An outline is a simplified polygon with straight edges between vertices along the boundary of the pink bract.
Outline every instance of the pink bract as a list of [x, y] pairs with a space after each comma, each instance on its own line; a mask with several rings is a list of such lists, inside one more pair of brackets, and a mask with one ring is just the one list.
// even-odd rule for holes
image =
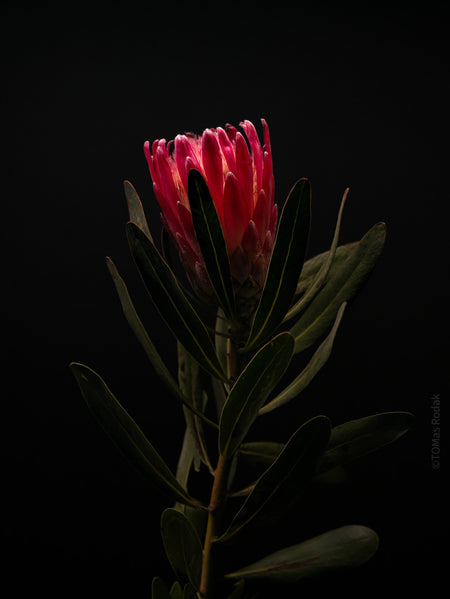
[[246, 137], [232, 125], [205, 130], [200, 137], [191, 133], [177, 136], [167, 144], [165, 139], [155, 140], [151, 146], [148, 141], [143, 145], [153, 183], [153, 188], [161, 209], [163, 222], [175, 243], [182, 261], [192, 285], [199, 296], [210, 301], [214, 296], [204, 265], [192, 222], [187, 189], [188, 173], [193, 168], [200, 172], [207, 184], [221, 223], [230, 261], [231, 272], [236, 293], [244, 297], [253, 297], [258, 295], [265, 278], [272, 249], [277, 217], [277, 207], [274, 203], [274, 180], [269, 131], [266, 121], [262, 119], [264, 144], [260, 142], [254, 125], [248, 120], [239, 123]]

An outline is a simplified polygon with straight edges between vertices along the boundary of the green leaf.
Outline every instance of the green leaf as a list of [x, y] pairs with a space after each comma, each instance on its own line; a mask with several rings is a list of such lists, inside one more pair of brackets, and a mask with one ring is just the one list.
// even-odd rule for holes
[[335, 257], [338, 242], [343, 211], [349, 189], [347, 188], [342, 199], [339, 210], [332, 243], [326, 259], [315, 276], [308, 288], [300, 299], [289, 311], [286, 315], [284, 320], [287, 320], [297, 315], [300, 311], [304, 310], [323, 285], [328, 275]]
[[279, 518], [287, 510], [295, 504], [302, 492], [305, 486], [314, 474], [317, 462], [327, 444], [330, 433], [330, 421], [324, 416], [317, 416], [304, 424], [294, 433], [278, 457], [264, 474], [260, 478], [226, 531], [219, 540], [227, 540], [243, 528], [251, 523], [253, 527], [266, 524]]
[[152, 581], [152, 599], [171, 599], [171, 596], [168, 590], [166, 585], [160, 577], [154, 577]]
[[183, 599], [198, 599], [198, 597], [197, 593], [195, 589], [191, 584], [187, 583], [184, 588], [184, 590]]
[[381, 253], [385, 240], [386, 231], [384, 223], [378, 223], [371, 228], [362, 239], [355, 250], [351, 252], [348, 258], [328, 281], [314, 299], [307, 309], [290, 330], [296, 341], [295, 353], [302, 351], [312, 345], [325, 334], [331, 326], [342, 303], [351, 299], [362, 285], [375, 265]]
[[195, 530], [187, 518], [179, 511], [172, 508], [168, 508], [162, 513], [161, 522], [161, 533], [166, 554], [177, 577], [186, 576], [192, 585], [198, 590], [199, 585], [202, 563], [202, 546], [198, 536]]
[[[338, 483], [345, 479], [345, 465], [368, 454], [373, 452], [386, 445], [394, 442], [411, 428], [415, 422], [413, 414], [406, 412], [386, 412], [347, 422], [332, 428], [330, 438], [326, 449], [318, 460], [314, 478], [314, 482]], [[283, 448], [284, 444], [269, 442], [251, 442], [241, 445], [239, 452], [254, 468], [263, 463], [267, 466], [273, 463]], [[255, 486], [255, 481], [250, 485], [230, 495], [234, 497], [247, 496]]]
[[231, 593], [232, 594], [228, 595], [226, 599], [244, 599], [245, 595], [245, 582], [246, 581], [242, 580], [235, 584], [235, 588], [234, 589]]
[[328, 445], [317, 466], [317, 474], [322, 475], [395, 441], [409, 430], [413, 425], [414, 417], [411, 413], [398, 411], [382, 413], [347, 422], [332, 429]]
[[256, 483], [256, 479], [260, 477], [263, 472], [272, 464], [284, 448], [285, 444], [281, 443], [265, 441], [242, 443], [238, 451], [239, 458], [239, 462], [245, 464], [250, 483], [228, 494], [229, 497], [246, 497], [252, 490]]
[[219, 452], [225, 457], [230, 457], [236, 452], [258, 414], [258, 411], [283, 375], [291, 360], [294, 344], [293, 340], [289, 333], [280, 333], [258, 351], [243, 371], [232, 388], [222, 411], [219, 427]]
[[190, 496], [179, 484], [170, 470], [138, 426], [117, 400], [99, 375], [85, 365], [73, 362], [70, 366], [86, 402], [91, 411], [102, 427], [119, 449], [126, 459], [156, 488], [167, 496], [184, 504], [188, 504], [198, 508], [202, 507], [198, 501]]
[[179, 582], [175, 581], [172, 586], [170, 590], [170, 595], [171, 599], [184, 599], [183, 596], [183, 590]]
[[354, 524], [332, 530], [301, 543], [278, 551], [246, 567], [227, 575], [228, 578], [251, 579], [266, 579], [277, 582], [293, 583], [302, 579], [325, 574], [334, 570], [359, 566], [368, 561], [374, 554], [378, 548], [379, 540], [377, 535], [372, 529]]
[[[204, 439], [202, 423], [191, 411], [185, 408], [184, 412], [187, 428], [177, 469], [177, 480], [179, 480], [185, 489], [192, 461], [197, 471], [200, 469], [200, 461], [206, 464], [211, 471], [213, 470], [209, 460]], [[205, 410], [207, 397], [203, 387], [203, 382], [204, 374], [195, 360], [188, 354], [180, 343], [178, 343], [178, 377], [180, 388], [185, 396], [189, 399], [190, 404], [202, 414]]]
[[174, 395], [178, 396], [180, 391], [174, 379], [157, 351], [135, 309], [125, 283], [119, 274], [112, 260], [108, 256], [106, 259], [108, 270], [112, 278], [117, 291], [122, 308], [127, 321], [147, 355], [155, 370], [167, 387]]
[[198, 454], [196, 447], [196, 442], [191, 429], [190, 425], [186, 427], [183, 439], [182, 448], [178, 459], [176, 473], [176, 479], [184, 489], [187, 489], [188, 479], [194, 459]]
[[270, 402], [261, 408], [259, 412], [260, 415], [267, 413], [283, 405], [298, 396], [311, 382], [316, 375], [325, 364], [330, 356], [336, 334], [346, 306], [346, 302], [344, 302], [339, 309], [333, 327], [328, 335], [318, 348], [307, 365], [303, 370], [298, 377]]
[[190, 169], [188, 177], [188, 194], [193, 224], [202, 255], [205, 267], [220, 304], [228, 317], [232, 317], [235, 311], [234, 298], [229, 259], [222, 228], [216, 209], [207, 185], [202, 176], [196, 169]]
[[185, 407], [209, 424], [217, 428], [217, 425], [208, 419], [198, 410], [191, 403], [177, 384], [157, 351], [135, 309], [125, 283], [119, 274], [112, 260], [108, 256], [106, 259], [107, 266], [112, 278], [117, 291], [123, 312], [128, 323], [141, 345], [154, 368], [156, 373], [164, 383], [173, 396], [177, 398]]
[[309, 237], [311, 193], [309, 181], [301, 178], [293, 187], [286, 201], [282, 211], [271, 258], [262, 294], [255, 314], [251, 331], [247, 343], [246, 349], [251, 348], [272, 333], [282, 321], [288, 311], [296, 291], [297, 283], [301, 273]]
[[[218, 358], [224, 372], [229, 373], [229, 356], [231, 352], [231, 339], [229, 338], [230, 330], [229, 322], [226, 318], [223, 310], [219, 307], [217, 314], [215, 326], [215, 345]], [[220, 417], [229, 389], [229, 384], [225, 385], [219, 380], [215, 378], [212, 378], [212, 385], [216, 406], [216, 412]]]
[[141, 201], [134, 187], [129, 181], [125, 180], [124, 183], [124, 189], [126, 197], [130, 221], [135, 223], [145, 234], [153, 243], [152, 237], [147, 222]]
[[[308, 288], [312, 285], [314, 280], [329, 258], [330, 250], [328, 250], [313, 257], [305, 261], [297, 286], [296, 292], [296, 296], [299, 296], [305, 293]], [[341, 265], [356, 248], [360, 242], [358, 241], [342, 245], [337, 247], [327, 278], [329, 279], [333, 277], [336, 271]]]
[[262, 464], [267, 466], [271, 465], [281, 452], [285, 445], [282, 443], [263, 441], [258, 441], [256, 442], [248, 442], [241, 445], [239, 451], [240, 455], [244, 456], [246, 460], [251, 463]]
[[135, 224], [130, 222], [127, 226], [127, 235], [133, 256], [149, 293], [159, 312], [175, 336], [185, 348], [207, 372], [216, 377], [226, 381], [226, 377], [222, 370], [213, 345], [207, 330], [192, 306], [188, 301], [179, 286], [175, 276], [155, 247]]

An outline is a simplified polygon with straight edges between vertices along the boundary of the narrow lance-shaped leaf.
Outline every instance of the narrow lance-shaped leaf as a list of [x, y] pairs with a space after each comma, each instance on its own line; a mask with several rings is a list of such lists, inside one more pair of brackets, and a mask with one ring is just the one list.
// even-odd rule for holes
[[161, 520], [161, 533], [165, 550], [168, 558], [177, 577], [185, 576], [196, 589], [198, 590], [202, 564], [202, 546], [198, 536], [195, 530], [187, 518], [179, 511], [172, 508], [168, 508], [162, 513]]
[[267, 466], [272, 464], [281, 452], [285, 445], [284, 443], [264, 441], [256, 441], [244, 443], [239, 447], [239, 454], [247, 459], [251, 463], [263, 464]]
[[172, 586], [170, 590], [170, 595], [171, 599], [183, 599], [183, 590], [180, 583], [177, 581], [175, 581]]
[[182, 447], [180, 453], [177, 464], [176, 475], [176, 479], [183, 488], [187, 489], [188, 480], [192, 465], [195, 457], [199, 461], [197, 457], [198, 456], [198, 452], [196, 448], [196, 443], [190, 427], [187, 424], [183, 439]]
[[232, 388], [223, 409], [219, 425], [219, 452], [225, 457], [230, 457], [236, 452], [258, 414], [258, 411], [281, 378], [290, 362], [292, 355], [294, 343], [289, 333], [281, 333], [260, 349], [243, 371]]
[[409, 430], [413, 426], [414, 416], [409, 412], [386, 412], [350, 421], [337, 426], [332, 429], [328, 445], [317, 466], [317, 474], [321, 475], [327, 473], [335, 468], [340, 467], [352, 461], [395, 441]]
[[143, 348], [153, 366], [155, 371], [170, 390], [177, 395], [180, 393], [178, 386], [157, 351], [136, 311], [124, 281], [119, 274], [116, 267], [111, 259], [107, 256], [106, 261], [108, 269], [114, 283], [125, 316], [127, 321]]
[[194, 587], [189, 583], [187, 583], [184, 588], [183, 595], [183, 599], [198, 599], [198, 596], [196, 591]]
[[163, 581], [160, 577], [154, 577], [152, 581], [152, 599], [171, 599], [171, 596], [167, 587]]
[[226, 531], [219, 540], [224, 541], [229, 539], [242, 529], [251, 524], [253, 528], [258, 525], [264, 525], [277, 519], [298, 500], [305, 486], [313, 476], [318, 459], [326, 447], [330, 433], [330, 421], [324, 416], [317, 416], [304, 424], [294, 433], [276, 460], [260, 478]]
[[228, 497], [246, 497], [254, 487], [257, 480], [261, 475], [275, 460], [284, 448], [285, 444], [276, 442], [264, 441], [253, 441], [241, 444], [238, 454], [239, 459], [239, 463], [244, 465], [249, 477], [248, 480], [250, 484], [245, 485], [237, 490], [229, 492]]
[[246, 567], [227, 575], [228, 578], [245, 579], [265, 579], [281, 583], [293, 583], [302, 579], [325, 574], [334, 570], [359, 566], [368, 561], [377, 550], [379, 542], [378, 535], [371, 529], [364, 526], [354, 525], [350, 525], [332, 530], [296, 545], [282, 549]]
[[[219, 307], [217, 314], [215, 328], [215, 345], [218, 358], [224, 372], [228, 374], [229, 368], [229, 361], [231, 338], [230, 340], [229, 322], [226, 318], [223, 310]], [[212, 387], [215, 399], [217, 413], [220, 417], [229, 389], [229, 384], [225, 385], [219, 380], [215, 378], [212, 378]]]
[[[228, 599], [244, 599], [248, 597], [245, 593], [245, 582], [246, 581], [242, 580], [237, 582], [233, 591], [225, 598]], [[256, 599], [257, 595], [253, 595], [251, 599]]]
[[[178, 464], [177, 471], [177, 480], [187, 480], [192, 460], [189, 459], [189, 455], [193, 458], [196, 471], [200, 470], [200, 459], [212, 472], [212, 467], [210, 463], [206, 449], [201, 421], [189, 410], [185, 407], [184, 412], [187, 428], [187, 432]], [[178, 343], [178, 377], [180, 388], [189, 399], [191, 405], [202, 414], [205, 410], [207, 397], [203, 387], [203, 372], [195, 360], [185, 350], [182, 345]], [[183, 474], [183, 467], [186, 471]]]
[[[299, 296], [305, 293], [308, 288], [312, 285], [314, 280], [328, 259], [330, 253], [330, 249], [306, 260], [303, 266], [299, 280], [297, 284], [296, 295]], [[356, 248], [360, 241], [356, 241], [344, 245], [338, 246], [336, 249], [335, 255], [328, 274], [328, 278], [332, 278], [337, 270], [341, 265]]]
[[131, 417], [121, 405], [98, 374], [85, 365], [73, 362], [70, 366], [86, 402], [91, 411], [105, 431], [113, 441], [127, 460], [147, 479], [160, 491], [167, 496], [179, 502], [200, 508], [201, 504], [187, 493], [179, 484], [169, 468]]
[[134, 223], [146, 234], [149, 239], [153, 242], [146, 218], [140, 198], [132, 184], [126, 180], [124, 182], [124, 188], [129, 214], [129, 220]]
[[293, 187], [286, 201], [282, 211], [271, 258], [263, 290], [254, 318], [251, 331], [247, 343], [247, 350], [262, 341], [280, 325], [288, 310], [293, 300], [303, 264], [309, 237], [311, 201], [310, 182], [306, 179], [300, 179]]
[[207, 185], [202, 176], [197, 170], [191, 169], [188, 176], [188, 194], [193, 224], [204, 262], [205, 267], [220, 304], [228, 317], [232, 317], [234, 313], [234, 294], [232, 284], [229, 259], [222, 228], [215, 206]]
[[[414, 424], [414, 415], [407, 412], [386, 412], [347, 422], [332, 428], [330, 437], [326, 449], [318, 460], [313, 481], [320, 482], [324, 475], [328, 475], [355, 460], [375, 451], [384, 446], [394, 442], [408, 431]], [[244, 458], [249, 460], [254, 467], [260, 464], [271, 465], [282, 451], [284, 444], [272, 442], [250, 442], [241, 445], [239, 452]], [[256, 480], [252, 484], [239, 491], [231, 494], [235, 496], [246, 496], [254, 488]]]
[[284, 320], [287, 320], [297, 315], [300, 311], [304, 310], [323, 285], [329, 273], [332, 264], [334, 260], [338, 242], [343, 211], [348, 193], [349, 189], [347, 188], [344, 193], [340, 206], [332, 243], [326, 259], [320, 269], [302, 297], [300, 299], [288, 312]]
[[302, 351], [312, 345], [328, 331], [335, 319], [338, 311], [343, 302], [351, 299], [362, 285], [375, 265], [381, 253], [384, 244], [386, 232], [384, 223], [378, 223], [371, 228], [362, 239], [356, 248], [317, 295], [307, 309], [290, 330], [296, 341], [295, 353]]
[[282, 391], [271, 401], [260, 409], [259, 414], [261, 415], [269, 412], [285, 404], [299, 395], [311, 382], [330, 357], [335, 337], [346, 306], [346, 302], [344, 302], [337, 313], [335, 322], [329, 334], [321, 344], [316, 351], [308, 364], [296, 379]]
[[223, 380], [227, 380], [219, 362], [212, 342], [205, 326], [181, 290], [175, 276], [154, 246], [140, 229], [133, 223], [127, 223], [127, 235], [134, 258], [149, 293], [158, 310], [175, 336], [185, 348], [207, 372]]
[[188, 409], [210, 425], [216, 427], [218, 426], [203, 415], [200, 411], [196, 409], [182, 392], [180, 388], [176, 383], [150, 338], [145, 328], [136, 311], [125, 283], [119, 274], [112, 260], [108, 256], [106, 259], [108, 269], [114, 282], [125, 317], [130, 327], [133, 331], [153, 366], [156, 373], [175, 397]]

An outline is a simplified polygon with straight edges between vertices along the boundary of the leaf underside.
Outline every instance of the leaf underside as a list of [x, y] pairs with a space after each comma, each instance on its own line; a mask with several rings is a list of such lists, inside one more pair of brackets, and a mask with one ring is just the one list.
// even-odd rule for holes
[[246, 579], [265, 579], [283, 583], [289, 583], [296, 582], [302, 579], [321, 575], [334, 570], [359, 566], [368, 561], [377, 550], [379, 542], [377, 534], [371, 529], [364, 526], [354, 525], [348, 525], [327, 532], [296, 545], [278, 551], [248, 566], [228, 575], [229, 578]]
[[317, 462], [327, 444], [330, 433], [330, 420], [324, 416], [317, 416], [304, 424], [294, 433], [273, 463], [259, 479], [227, 530], [220, 538], [221, 541], [227, 540], [249, 524], [253, 527], [275, 521], [298, 500], [305, 486], [314, 474]]
[[327, 333], [335, 319], [338, 311], [343, 302], [347, 302], [353, 297], [363, 284], [374, 267], [380, 255], [385, 242], [386, 230], [384, 223], [378, 223], [369, 230], [356, 247], [319, 292], [299, 319], [290, 330], [296, 341], [295, 353], [305, 350], [316, 342]]
[[222, 411], [219, 427], [219, 450], [222, 456], [230, 457], [236, 452], [258, 414], [259, 410], [272, 390], [281, 378], [290, 362], [294, 345], [293, 339], [289, 333], [281, 333], [260, 349], [243, 371], [232, 388]]
[[220, 304], [228, 317], [232, 317], [235, 309], [234, 302], [234, 293], [232, 283], [229, 259], [222, 228], [215, 206], [206, 183], [200, 173], [196, 169], [191, 169], [188, 176], [188, 195], [193, 225], [202, 255], [205, 267]]
[[251, 331], [247, 343], [247, 350], [262, 341], [274, 331], [282, 322], [292, 302], [302, 268], [309, 238], [311, 199], [310, 182], [306, 179], [300, 179], [293, 187], [283, 207], [265, 282], [261, 297], [254, 318]]
[[202, 563], [202, 546], [198, 536], [194, 528], [185, 515], [176, 509], [169, 508], [163, 511], [161, 519], [161, 531], [164, 547], [168, 558], [177, 577], [185, 576], [194, 587], [198, 589]]
[[260, 409], [260, 415], [267, 413], [275, 409], [280, 407], [298, 396], [311, 382], [325, 364], [330, 357], [335, 337], [346, 306], [346, 302], [344, 302], [339, 309], [333, 326], [330, 332], [317, 349], [308, 364], [296, 379], [293, 381], [271, 401]]
[[178, 284], [176, 277], [161, 256], [155, 247], [145, 235], [135, 224], [130, 222], [127, 226], [127, 234], [132, 253], [146, 287], [156, 307], [177, 339], [205, 370], [213, 376], [226, 381], [226, 377], [223, 372], [217, 357], [213, 343], [205, 326], [190, 303], [189, 303]]
[[98, 374], [85, 365], [73, 362], [70, 366], [86, 402], [96, 419], [124, 456], [152, 485], [165, 495], [175, 500], [198, 508], [202, 507], [198, 501], [190, 496], [179, 484], [169, 468], [131, 417], [121, 405]]

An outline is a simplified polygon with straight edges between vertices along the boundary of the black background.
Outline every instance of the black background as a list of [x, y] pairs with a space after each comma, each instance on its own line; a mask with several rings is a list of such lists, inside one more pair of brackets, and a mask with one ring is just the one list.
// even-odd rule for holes
[[[443, 494], [448, 460], [444, 445], [447, 434], [446, 379], [448, 324], [447, 320], [448, 187], [444, 182], [448, 72], [444, 3], [309, 3], [182, 4], [45, 4], [32, 6], [2, 3], [4, 160], [2, 214], [5, 345], [7, 350], [2, 398], [2, 536], [15, 598], [38, 592], [50, 597], [148, 597], [153, 575], [172, 580], [159, 537], [159, 515], [168, 502], [155, 494], [122, 459], [87, 411], [67, 364], [74, 359], [97, 369], [174, 469], [184, 425], [179, 407], [166, 395], [124, 320], [103, 259], [110, 255], [126, 279], [140, 314], [171, 367], [175, 367], [174, 345], [147, 298], [128, 251], [124, 228], [127, 216], [121, 181], [131, 179], [142, 197], [153, 233], [159, 234], [159, 215], [142, 149], [143, 141], [251, 119], [258, 126], [262, 116], [270, 126], [278, 202], [282, 202], [297, 177], [310, 177], [313, 190], [313, 220], [309, 256], [325, 250], [330, 243], [340, 198], [346, 186], [350, 188], [340, 242], [358, 240], [374, 222], [387, 221], [388, 235], [385, 250], [369, 282], [347, 310], [329, 363], [298, 401], [261, 422], [259, 431], [285, 441], [303, 420], [323, 412], [336, 423], [382, 411], [407, 410], [416, 413], [416, 428], [394, 445], [353, 466], [345, 485], [323, 489], [305, 500], [278, 531], [266, 532], [285, 544], [345, 524], [356, 523], [374, 527], [381, 537], [379, 553], [359, 571], [300, 587], [292, 596], [339, 589], [351, 595], [408, 593], [421, 583], [432, 596], [443, 575], [448, 516]], [[432, 397], [441, 394], [441, 470], [431, 469]]]

